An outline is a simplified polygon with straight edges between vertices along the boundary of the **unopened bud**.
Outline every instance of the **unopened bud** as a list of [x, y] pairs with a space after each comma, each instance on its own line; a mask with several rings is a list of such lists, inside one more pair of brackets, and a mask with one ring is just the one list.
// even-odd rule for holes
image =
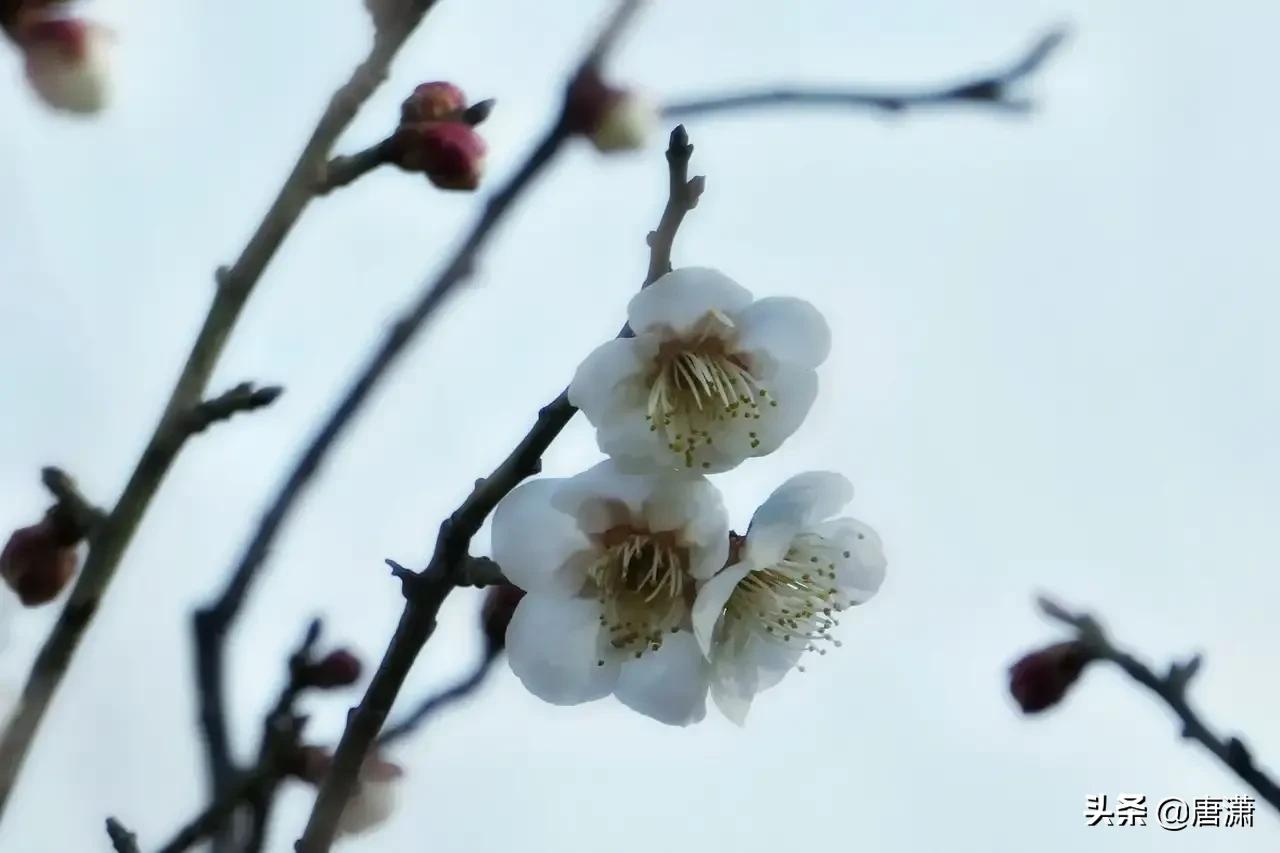
[[1010, 692], [1024, 713], [1035, 713], [1057, 705], [1077, 679], [1087, 664], [1096, 659], [1096, 655], [1081, 641], [1068, 641], [1049, 646], [1025, 655], [1010, 667]]
[[75, 541], [56, 520], [52, 511], [45, 519], [35, 525], [17, 530], [13, 533], [0, 553], [0, 577], [18, 596], [24, 606], [32, 607], [51, 602], [67, 585], [75, 575], [78, 563]]
[[483, 173], [487, 149], [484, 141], [471, 126], [460, 122], [421, 122], [402, 125], [391, 138], [391, 159], [404, 170], [424, 173], [435, 186], [445, 189], [473, 190], [478, 187]]
[[322, 689], [330, 689], [348, 686], [359, 680], [362, 670], [362, 663], [353, 653], [345, 649], [336, 649], [319, 660], [304, 665], [299, 672], [299, 681], [306, 686]]
[[407, 124], [428, 121], [439, 121], [457, 118], [467, 109], [466, 95], [459, 87], [449, 82], [436, 81], [419, 84], [401, 105], [401, 122]]
[[503, 650], [505, 646], [507, 629], [518, 605], [525, 595], [524, 591], [510, 584], [505, 583], [488, 587], [481, 613], [481, 622], [489, 650], [495, 652]]
[[587, 137], [602, 152], [631, 150], [641, 147], [646, 143], [658, 121], [658, 110], [648, 99], [633, 91], [616, 88], [603, 80], [596, 71], [590, 70], [579, 75], [570, 86], [567, 99], [565, 120], [570, 131]]
[[98, 112], [106, 104], [108, 93], [109, 69], [107, 51], [111, 37], [109, 30], [96, 23], [73, 17], [63, 17], [41, 11], [41, 7], [34, 7], [38, 10], [21, 16], [16, 36], [25, 56], [26, 74], [34, 90], [49, 106], [66, 111], [85, 114]]

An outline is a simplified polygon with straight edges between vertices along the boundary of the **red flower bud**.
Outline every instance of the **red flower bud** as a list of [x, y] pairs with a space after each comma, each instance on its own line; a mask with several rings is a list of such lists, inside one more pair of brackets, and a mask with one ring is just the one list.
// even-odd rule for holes
[[481, 613], [481, 624], [490, 650], [495, 652], [504, 649], [507, 629], [517, 606], [525, 595], [524, 591], [510, 584], [499, 584], [488, 588]]
[[441, 81], [419, 84], [401, 106], [401, 122], [407, 124], [428, 121], [437, 121], [456, 118], [467, 109], [466, 97], [462, 90], [452, 83]]
[[321, 659], [303, 667], [300, 674], [300, 681], [307, 686], [323, 689], [329, 689], [348, 686], [356, 682], [360, 677], [362, 670], [362, 663], [353, 653], [345, 649], [338, 649], [331, 652]]
[[1068, 641], [1049, 646], [1024, 656], [1010, 667], [1010, 692], [1024, 713], [1036, 713], [1056, 705], [1078, 678], [1085, 666], [1097, 657], [1084, 643], [1077, 641]]
[[62, 16], [56, 12], [47, 12], [43, 4], [32, 4], [29, 11], [19, 13], [16, 25], [16, 37], [24, 52], [27, 76], [34, 89], [47, 104], [56, 108], [79, 113], [91, 113], [100, 110], [106, 104], [108, 85], [107, 47], [111, 37], [106, 27], [79, 18]]
[[15, 531], [0, 554], [0, 577], [17, 594], [23, 605], [32, 607], [47, 603], [57, 597], [75, 575], [78, 561], [74, 540], [56, 523], [52, 513], [38, 524]]
[[478, 187], [483, 171], [487, 148], [484, 141], [472, 127], [462, 122], [421, 122], [402, 125], [392, 137], [390, 146], [391, 160], [405, 170], [423, 172], [435, 186], [445, 189], [473, 190]]

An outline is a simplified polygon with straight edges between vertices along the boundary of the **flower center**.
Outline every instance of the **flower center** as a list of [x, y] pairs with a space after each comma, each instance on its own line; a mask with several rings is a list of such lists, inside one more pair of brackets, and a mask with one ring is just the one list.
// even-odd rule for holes
[[[617, 653], [640, 658], [645, 651], [656, 651], [661, 648], [665, 634], [678, 632], [685, 622], [695, 589], [688, 572], [688, 553], [671, 534], [654, 534], [619, 526], [608, 531], [600, 539], [604, 548], [598, 559], [587, 569], [587, 575], [602, 606], [601, 624], [607, 628], [609, 646]], [[605, 665], [602, 658], [597, 665]]]
[[837, 562], [852, 555], [816, 533], [802, 533], [795, 538], [783, 559], [771, 567], [751, 572], [738, 584], [726, 604], [725, 618], [728, 630], [745, 629], [771, 641], [827, 654], [821, 643], [830, 643], [838, 647], [842, 644], [828, 633], [839, 624], [835, 615], [855, 603], [841, 597], [836, 581]]
[[[690, 339], [666, 342], [659, 348], [650, 377], [646, 419], [652, 431], [662, 431], [670, 450], [683, 455], [685, 467], [695, 467], [699, 450], [712, 444], [713, 434], [735, 419], [760, 420], [763, 405], [777, 405], [740, 355], [730, 351], [721, 336], [733, 326], [726, 316], [709, 315], [700, 332]], [[760, 444], [757, 434], [750, 430], [744, 439], [753, 449]], [[710, 462], [702, 460], [701, 467], [710, 467]]]

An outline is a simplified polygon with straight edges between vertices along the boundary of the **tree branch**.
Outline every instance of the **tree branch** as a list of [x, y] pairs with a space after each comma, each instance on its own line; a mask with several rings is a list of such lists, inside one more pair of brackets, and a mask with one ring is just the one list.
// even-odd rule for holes
[[984, 106], [1012, 112], [1025, 112], [1032, 106], [1028, 99], [1010, 96], [1012, 86], [1035, 73], [1065, 39], [1068, 31], [1064, 28], [1055, 28], [1040, 37], [1024, 55], [1005, 69], [961, 82], [913, 91], [885, 91], [851, 88], [786, 85], [670, 102], [663, 107], [663, 116], [682, 119], [700, 115], [759, 108], [782, 107], [826, 107], [869, 108], [895, 112], [929, 106], [968, 105]]
[[426, 699], [402, 721], [386, 728], [377, 739], [378, 747], [385, 747], [415, 732], [432, 716], [444, 708], [468, 696], [480, 687], [492, 670], [493, 666], [501, 656], [501, 649], [487, 647], [481, 659], [470, 674], [454, 685]]
[[1188, 685], [1201, 667], [1201, 657], [1197, 655], [1184, 662], [1173, 662], [1165, 675], [1159, 675], [1127, 652], [1113, 645], [1098, 621], [1088, 613], [1072, 613], [1050, 599], [1042, 598], [1037, 602], [1046, 615], [1073, 628], [1077, 634], [1077, 639], [1099, 658], [1114, 663], [1131, 678], [1159, 697], [1175, 714], [1182, 723], [1181, 737], [1199, 742], [1274, 808], [1280, 811], [1280, 786], [1255, 764], [1250, 751], [1239, 737], [1223, 738], [1215, 734], [1191, 707], [1187, 697]]
[[275, 784], [279, 772], [277, 767], [265, 764], [244, 775], [211, 803], [187, 825], [180, 829], [173, 839], [156, 853], [181, 853], [214, 834], [241, 805], [258, 795], [265, 787]]
[[84, 497], [72, 477], [58, 467], [44, 467], [41, 473], [42, 484], [55, 497], [57, 509], [70, 524], [74, 530], [86, 536], [91, 535], [99, 526], [105, 518], [105, 514]]
[[238, 413], [254, 411], [268, 406], [275, 402], [283, 392], [283, 388], [279, 386], [256, 387], [251, 383], [245, 382], [218, 396], [205, 401], [194, 407], [189, 414], [187, 428], [192, 435], [202, 432], [214, 423], [227, 420]]
[[116, 853], [141, 853], [138, 845], [136, 835], [127, 830], [117, 819], [108, 817], [106, 821], [106, 830]]
[[[314, 196], [315, 179], [336, 140], [387, 74], [391, 61], [435, 0], [414, 0], [397, 21], [379, 28], [370, 53], [332, 98], [273, 203], [234, 265], [218, 271], [216, 294], [158, 424], [119, 499], [95, 535], [80, 576], [58, 620], [36, 658], [15, 713], [0, 739], [0, 815], [7, 803], [38, 728], [76, 650], [151, 501], [190, 434], [187, 425], [191, 410], [200, 404], [206, 385], [237, 321], [265, 269]], [[232, 771], [226, 735], [220, 728], [206, 730], [213, 790], [221, 790]]]
[[335, 157], [326, 164], [316, 185], [317, 194], [324, 195], [353, 182], [369, 172], [391, 161], [393, 141], [390, 137], [355, 154]]

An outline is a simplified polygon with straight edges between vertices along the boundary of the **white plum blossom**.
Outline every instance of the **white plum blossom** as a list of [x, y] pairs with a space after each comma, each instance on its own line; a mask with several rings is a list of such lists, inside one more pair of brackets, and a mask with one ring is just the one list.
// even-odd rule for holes
[[745, 537], [734, 537], [728, 567], [701, 586], [693, 610], [694, 632], [712, 667], [711, 696], [727, 718], [743, 725], [755, 693], [777, 684], [807, 650], [825, 654], [825, 643], [841, 644], [830, 636], [839, 612], [870, 599], [880, 587], [887, 567], [879, 536], [868, 526], [851, 518], [831, 518], [852, 499], [853, 488], [845, 477], [831, 472], [809, 472], [795, 476], [778, 488], [757, 510]]
[[712, 473], [730, 470], [747, 458], [771, 453], [800, 426], [817, 396], [816, 368], [827, 358], [831, 332], [821, 314], [809, 303], [789, 296], [755, 300], [751, 293], [717, 270], [689, 267], [670, 272], [631, 298], [627, 316], [635, 337], [618, 338], [597, 348], [580, 366], [570, 386], [569, 398], [596, 427], [598, 447], [627, 471], [672, 470]]
[[515, 610], [507, 631], [507, 653], [512, 670], [532, 693], [553, 704], [572, 705], [613, 695], [634, 710], [667, 724], [688, 725], [704, 718], [709, 666], [692, 633], [690, 615], [698, 581], [710, 578], [724, 566], [728, 553], [728, 525], [720, 493], [702, 476], [628, 475], [608, 460], [574, 477], [533, 480], [513, 490], [496, 508], [493, 521], [493, 554], [509, 581], [527, 592]]
[[49, 106], [69, 112], [87, 114], [100, 111], [107, 101], [109, 78], [108, 50], [113, 37], [109, 29], [92, 21], [50, 13], [36, 12], [21, 21], [18, 38], [25, 57], [26, 74], [34, 90]]

